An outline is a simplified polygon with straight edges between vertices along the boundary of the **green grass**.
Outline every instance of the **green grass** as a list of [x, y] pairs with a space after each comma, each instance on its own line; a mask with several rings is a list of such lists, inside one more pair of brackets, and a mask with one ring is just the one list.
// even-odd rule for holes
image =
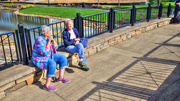
[[102, 5], [105, 7], [118, 7], [118, 5]]
[[20, 9], [20, 13], [28, 14], [43, 15], [47, 15], [60, 17], [75, 18], [77, 13], [79, 13], [82, 15], [80, 16], [85, 16], [89, 15], [96, 14], [104, 12], [108, 12], [106, 11], [100, 10], [84, 9], [68, 8], [61, 8], [45, 7], [32, 7], [34, 8], [29, 8], [21, 10]]
[[[164, 7], [168, 7], [169, 5], [169, 3], [171, 3], [171, 7], [174, 8], [175, 7], [175, 3], [173, 2], [162, 2], [163, 6]], [[132, 6], [130, 5], [120, 5], [120, 8], [115, 9], [117, 10], [126, 9], [128, 8], [132, 8]], [[105, 7], [118, 7], [118, 5], [102, 5]], [[148, 7], [148, 5], [135, 5], [136, 8], [141, 7]], [[155, 3], [150, 6], [157, 6], [157, 4]]]
[[[29, 8], [21, 10], [20, 11], [21, 13], [28, 14], [43, 15], [47, 15], [61, 17], [71, 18], [75, 18], [77, 13], [80, 13], [82, 17], [84, 16], [93, 15], [91, 14], [96, 14], [104, 12], [108, 12], [106, 11], [100, 10], [84, 9], [68, 8], [46, 7], [35, 7], [33, 8]], [[125, 17], [125, 20], [129, 20], [130, 18], [130, 13], [124, 12], [116, 12], [117, 15], [120, 15]], [[105, 21], [103, 17], [99, 17], [103, 19], [98, 19], [98, 18], [96, 15], [94, 18], [95, 21], [107, 22], [108, 20], [107, 21], [108, 17]], [[147, 12], [146, 9], [137, 9], [137, 12], [143, 12]], [[123, 9], [130, 8], [133, 6], [123, 6], [119, 9]], [[158, 13], [158, 9], [153, 9], [152, 7], [152, 13]], [[138, 5], [135, 7], [146, 7], [149, 5]], [[141, 19], [140, 16], [140, 15], [142, 15], [137, 13], [136, 18], [137, 19]], [[116, 17], [115, 19], [116, 21], [121, 20], [123, 19], [121, 18]], [[167, 9], [163, 9], [163, 12], [167, 12]], [[163, 4], [167, 6], [170, 3], [167, 3]], [[152, 15], [151, 15], [153, 19], [153, 16], [158, 16], [153, 14]], [[92, 17], [89, 17], [89, 19], [92, 19]], [[142, 14], [144, 15], [146, 16], [146, 14]], [[171, 4], [172, 6], [172, 3]]]
[[[115, 15], [115, 21], [120, 21], [124, 20], [125, 21], [129, 21], [130, 19], [130, 13], [120, 12], [116, 12]], [[108, 16], [99, 15], [101, 16], [97, 17], [99, 16], [89, 17], [87, 17], [86, 20], [90, 20], [104, 22], [108, 22]], [[143, 20], [144, 19], [145, 21], [146, 17], [147, 14], [145, 13], [146, 14], [141, 15], [143, 14], [136, 14], [136, 20]], [[151, 14], [151, 18], [157, 18], [157, 14]], [[165, 16], [163, 15], [162, 15], [163, 17]]]

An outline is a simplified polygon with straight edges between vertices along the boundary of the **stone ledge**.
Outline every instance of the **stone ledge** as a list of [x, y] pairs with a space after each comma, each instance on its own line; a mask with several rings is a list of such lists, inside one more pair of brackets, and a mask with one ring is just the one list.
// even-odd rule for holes
[[123, 28], [114, 30], [113, 33], [108, 33], [108, 32], [94, 37], [89, 39], [88, 47], [85, 49], [89, 55], [93, 55], [89, 53], [92, 53], [92, 50], [94, 50], [93, 54], [94, 53], [99, 52], [99, 51], [104, 49], [110, 46], [120, 42], [128, 39], [135, 36], [147, 31], [163, 26], [169, 24], [171, 18], [160, 18], [162, 19], [157, 19], [151, 20], [148, 22], [143, 22], [135, 24], [135, 26], [127, 26]]
[[32, 67], [21, 65], [16, 65], [12, 67], [4, 70], [0, 71], [0, 86], [2, 86], [18, 79], [21, 78], [26, 75], [30, 74], [34, 72], [34, 69]]

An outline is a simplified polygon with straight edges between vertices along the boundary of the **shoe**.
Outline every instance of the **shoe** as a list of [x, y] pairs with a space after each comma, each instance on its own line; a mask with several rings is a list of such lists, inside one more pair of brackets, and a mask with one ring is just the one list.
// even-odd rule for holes
[[71, 81], [69, 80], [65, 78], [64, 77], [61, 81], [58, 77], [58, 81], [57, 79], [58, 82], [69, 83]]
[[86, 64], [84, 66], [83, 61], [80, 61], [82, 62], [78, 62], [80, 63], [78, 64], [82, 70], [87, 71], [89, 71], [89, 69]]
[[44, 84], [43, 89], [44, 89], [48, 91], [55, 91], [58, 90], [54, 87], [50, 85], [49, 85], [48, 89]]
[[80, 63], [78, 64], [80, 67], [84, 66], [83, 61], [80, 61], [82, 62], [78, 62]]

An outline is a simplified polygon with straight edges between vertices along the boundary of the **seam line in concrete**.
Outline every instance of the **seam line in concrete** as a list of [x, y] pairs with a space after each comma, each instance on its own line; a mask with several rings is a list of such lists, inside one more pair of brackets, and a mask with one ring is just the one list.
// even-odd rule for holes
[[152, 76], [151, 74], [152, 73], [148, 71], [144, 64], [140, 61], [141, 65], [143, 66], [146, 71], [146, 74], [150, 74], [149, 75], [154, 82], [157, 86], [159, 89], [159, 86]]
[[61, 98], [65, 101], [66, 101], [64, 98], [55, 92], [53, 93], [55, 94]]

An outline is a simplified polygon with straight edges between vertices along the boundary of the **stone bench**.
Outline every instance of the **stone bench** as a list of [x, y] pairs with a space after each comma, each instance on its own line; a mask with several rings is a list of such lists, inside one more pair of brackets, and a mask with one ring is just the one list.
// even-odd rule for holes
[[[88, 41], [88, 47], [85, 48], [85, 55], [86, 57], [91, 56], [96, 53], [101, 51], [115, 44], [120, 43], [120, 42], [131, 38], [144, 32], [169, 24], [171, 18], [162, 18], [160, 19], [150, 20], [150, 22], [145, 22], [139, 23], [134, 25], [136, 26], [129, 26], [116, 30], [115, 29], [113, 33], [107, 33], [109, 32], [90, 38]], [[42, 71], [43, 70], [36, 68], [31, 62], [28, 66], [22, 65], [16, 65], [10, 68], [0, 71], [0, 99], [5, 96], [14, 91], [20, 88], [33, 83], [34, 82], [38, 81], [39, 79], [44, 78], [46, 77], [46, 73]], [[67, 52], [64, 48], [59, 48], [58, 51], [58, 53], [63, 54], [67, 57], [68, 63], [69, 67], [70, 66], [73, 64], [78, 62], [78, 55], [76, 52], [75, 54]]]

